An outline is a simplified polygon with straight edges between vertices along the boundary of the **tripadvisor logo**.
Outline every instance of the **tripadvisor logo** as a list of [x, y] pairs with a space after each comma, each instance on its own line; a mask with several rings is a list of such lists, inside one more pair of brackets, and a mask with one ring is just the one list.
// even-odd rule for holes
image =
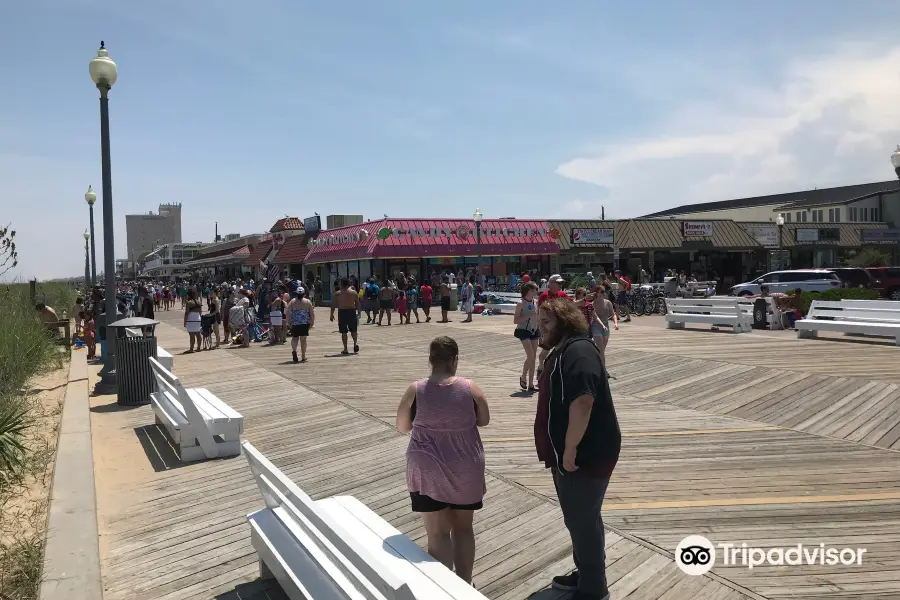
[[690, 535], [680, 541], [675, 550], [675, 561], [679, 568], [688, 575], [697, 576], [705, 574], [713, 568], [717, 561], [718, 554], [720, 566], [743, 566], [749, 569], [761, 566], [799, 566], [808, 565], [842, 566], [860, 565], [867, 550], [863, 548], [838, 548], [821, 543], [817, 545], [807, 545], [799, 544], [788, 547], [760, 548], [749, 546], [745, 543], [738, 544], [730, 543], [713, 544], [709, 539], [698, 535]]

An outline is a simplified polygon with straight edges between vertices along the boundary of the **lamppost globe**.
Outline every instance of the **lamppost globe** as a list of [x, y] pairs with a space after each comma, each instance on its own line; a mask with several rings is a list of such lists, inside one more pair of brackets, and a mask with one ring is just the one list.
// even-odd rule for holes
[[105, 44], [102, 40], [96, 56], [90, 61], [89, 70], [91, 78], [95, 84], [99, 87], [111, 88], [115, 83], [117, 78], [117, 64], [109, 58], [108, 52], [105, 48]]
[[89, 232], [86, 229], [85, 232], [83, 234], [85, 241], [87, 241], [89, 240], [91, 236]]
[[895, 170], [900, 169], [900, 146], [899, 144], [893, 153], [892, 153], [891, 157], [891, 161], [893, 166]]
[[783, 215], [779, 214], [776, 219], [776, 224], [780, 227], [784, 225], [785, 223], [785, 219]]
[[483, 216], [480, 210], [480, 209], [477, 208], [473, 216], [473, 219], [476, 224], [481, 223]]
[[90, 185], [88, 189], [84, 196], [87, 203], [92, 207], [96, 201], [97, 196]]

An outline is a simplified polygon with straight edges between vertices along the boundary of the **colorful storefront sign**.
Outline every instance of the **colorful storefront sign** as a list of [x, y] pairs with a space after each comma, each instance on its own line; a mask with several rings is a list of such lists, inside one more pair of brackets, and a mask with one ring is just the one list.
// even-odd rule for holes
[[474, 223], [470, 220], [384, 219], [320, 232], [311, 243], [306, 262], [310, 264], [368, 258], [413, 258], [478, 256], [513, 256], [558, 254], [558, 244], [551, 238], [550, 229], [545, 221], [506, 219], [484, 220], [481, 224], [479, 237]]
[[614, 244], [614, 229], [610, 228], [572, 228], [572, 245], [610, 246]]
[[713, 236], [713, 221], [684, 221], [682, 224], [682, 232], [684, 237], [689, 238], [699, 237], [706, 238]]

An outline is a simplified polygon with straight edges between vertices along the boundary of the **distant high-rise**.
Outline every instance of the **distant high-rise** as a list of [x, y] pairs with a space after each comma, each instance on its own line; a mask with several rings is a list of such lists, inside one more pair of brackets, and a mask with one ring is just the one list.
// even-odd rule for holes
[[182, 243], [181, 214], [181, 204], [167, 204], [159, 204], [158, 212], [138, 215], [126, 215], [127, 260], [139, 260], [146, 254], [156, 247], [169, 243]]

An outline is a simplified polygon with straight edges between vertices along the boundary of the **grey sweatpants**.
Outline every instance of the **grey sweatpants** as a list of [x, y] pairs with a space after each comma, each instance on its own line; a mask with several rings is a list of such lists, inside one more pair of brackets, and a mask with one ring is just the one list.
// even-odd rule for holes
[[572, 541], [574, 562], [579, 572], [579, 591], [600, 596], [608, 591], [605, 569], [605, 539], [601, 511], [602, 504], [609, 482], [609, 478], [597, 478], [575, 472], [560, 471], [553, 468], [553, 478], [564, 520]]

